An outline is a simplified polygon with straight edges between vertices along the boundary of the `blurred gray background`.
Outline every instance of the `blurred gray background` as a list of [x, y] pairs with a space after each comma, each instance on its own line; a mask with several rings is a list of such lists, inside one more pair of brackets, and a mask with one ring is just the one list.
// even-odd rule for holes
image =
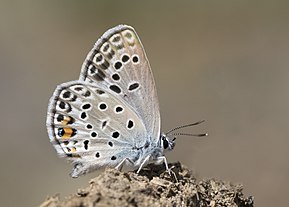
[[162, 127], [165, 132], [175, 126], [204, 119], [206, 123], [185, 131], [195, 133], [207, 132], [211, 135], [206, 138], [178, 137], [176, 149], [167, 155], [169, 161], [180, 161], [190, 167], [199, 178], [210, 177], [244, 184], [246, 194], [255, 196], [256, 206], [288, 206], [289, 164], [289, 17], [289, 1], [234, 1], [230, 0], [210, 1], [70, 1], [1, 1], [0, 3], [0, 112], [1, 116], [0, 131], [0, 158], [1, 162], [0, 177], [0, 194], [1, 206], [37, 206], [49, 195], [59, 192], [62, 197], [74, 192], [77, 188], [86, 186], [88, 181], [98, 173], [93, 173], [78, 179], [71, 179], [68, 174], [72, 167], [64, 159], [59, 159], [47, 136], [45, 122], [48, 101], [57, 84], [78, 78], [81, 64], [96, 40], [109, 28], [122, 23], [132, 25], [137, 31], [144, 45], [153, 70], [159, 96], [162, 118]]

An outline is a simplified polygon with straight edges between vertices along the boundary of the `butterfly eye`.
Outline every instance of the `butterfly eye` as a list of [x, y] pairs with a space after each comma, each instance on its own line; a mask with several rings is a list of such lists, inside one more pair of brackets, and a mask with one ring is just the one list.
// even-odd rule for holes
[[164, 149], [167, 149], [169, 146], [169, 144], [166, 138], [164, 136], [162, 139], [163, 141], [163, 145]]

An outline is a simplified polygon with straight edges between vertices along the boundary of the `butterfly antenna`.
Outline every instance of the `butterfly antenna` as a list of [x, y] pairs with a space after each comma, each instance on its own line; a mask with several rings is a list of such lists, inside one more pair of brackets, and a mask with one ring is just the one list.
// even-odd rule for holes
[[198, 134], [183, 133], [175, 133], [171, 135], [178, 136], [190, 136], [201, 137], [208, 136], [208, 133]]
[[206, 120], [201, 120], [203, 121], [200, 121], [193, 123], [188, 124], [176, 127], [172, 129], [166, 133], [168, 135], [172, 132], [177, 130], [180, 129], [188, 127], [197, 125], [202, 123]]

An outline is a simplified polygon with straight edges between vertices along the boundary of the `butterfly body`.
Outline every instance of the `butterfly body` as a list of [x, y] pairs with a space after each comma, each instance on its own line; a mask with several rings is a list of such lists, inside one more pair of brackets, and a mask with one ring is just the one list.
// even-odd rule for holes
[[107, 31], [96, 43], [89, 53], [82, 66], [79, 80], [67, 82], [59, 85], [50, 99], [46, 124], [50, 140], [60, 156], [72, 161], [74, 166], [71, 176], [76, 177], [104, 167], [115, 167], [119, 169], [125, 164], [139, 171], [145, 165], [150, 162], [160, 163], [164, 161], [168, 169], [163, 150], [171, 150], [174, 146], [174, 141], [169, 139], [166, 135], [160, 133], [160, 116], [158, 99], [153, 77], [144, 49], [135, 31], [131, 26], [119, 25]]

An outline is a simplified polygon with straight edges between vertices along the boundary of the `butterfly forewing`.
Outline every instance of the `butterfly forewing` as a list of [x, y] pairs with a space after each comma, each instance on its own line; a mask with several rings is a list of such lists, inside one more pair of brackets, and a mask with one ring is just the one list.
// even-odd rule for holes
[[160, 130], [160, 119], [158, 99], [153, 77], [145, 52], [138, 36], [133, 28], [125, 25], [120, 25], [109, 30], [98, 40], [93, 48], [88, 55], [82, 67], [80, 79], [88, 83], [94, 84], [106, 91], [110, 91], [114, 96], [126, 103], [128, 107], [137, 114], [142, 122], [143, 122], [149, 137], [143, 137], [143, 139], [149, 139], [154, 142], [158, 141]]
[[138, 147], [143, 144], [139, 140], [147, 134], [144, 126], [135, 112], [126, 107], [126, 103], [117, 98], [109, 91], [105, 91], [97, 86], [88, 84], [82, 81], [72, 81], [58, 86], [53, 95], [50, 101], [47, 120], [47, 126], [50, 138], [52, 143], [60, 155], [83, 163], [87, 163], [95, 168], [103, 166], [114, 166], [120, 163], [125, 158], [129, 156], [132, 160], [134, 155], [129, 151], [134, 147]]

